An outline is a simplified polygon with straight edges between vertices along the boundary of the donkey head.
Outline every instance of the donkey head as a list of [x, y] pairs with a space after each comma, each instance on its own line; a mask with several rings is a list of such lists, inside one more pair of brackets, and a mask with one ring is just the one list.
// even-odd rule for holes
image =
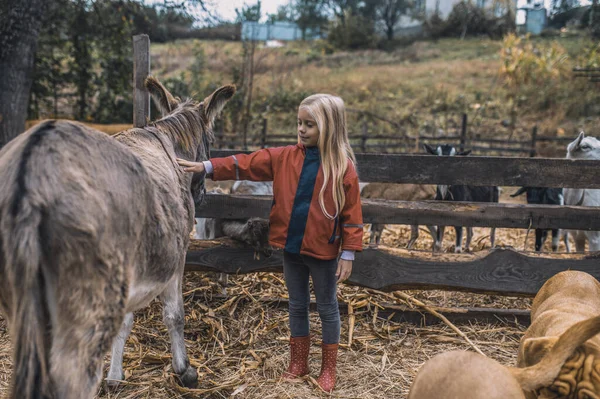
[[600, 141], [595, 138], [590, 136], [586, 137], [583, 130], [576, 139], [568, 145], [567, 150], [567, 159], [589, 159], [593, 160], [600, 159]]
[[[223, 86], [215, 91], [200, 103], [190, 99], [183, 101], [172, 95], [155, 77], [148, 77], [145, 82], [146, 87], [162, 112], [162, 118], [154, 124], [172, 139], [177, 157], [198, 162], [208, 160], [210, 155], [210, 144], [213, 140], [213, 134], [212, 130], [215, 119], [235, 92], [235, 86], [231, 85]], [[192, 194], [196, 205], [201, 202], [204, 191], [204, 174], [193, 174], [191, 186]]]

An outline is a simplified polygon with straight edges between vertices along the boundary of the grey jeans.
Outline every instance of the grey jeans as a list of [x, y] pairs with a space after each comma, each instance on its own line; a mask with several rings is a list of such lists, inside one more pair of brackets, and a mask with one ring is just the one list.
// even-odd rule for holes
[[340, 335], [340, 317], [337, 298], [337, 280], [335, 275], [337, 268], [338, 259], [328, 260], [321, 260], [305, 255], [294, 254], [284, 251], [284, 276], [289, 296], [289, 317], [291, 337], [301, 337], [309, 335], [309, 307], [310, 303], [309, 276], [312, 276], [313, 283], [317, 304], [317, 308], [322, 324], [322, 340], [324, 344], [332, 344], [339, 343]]

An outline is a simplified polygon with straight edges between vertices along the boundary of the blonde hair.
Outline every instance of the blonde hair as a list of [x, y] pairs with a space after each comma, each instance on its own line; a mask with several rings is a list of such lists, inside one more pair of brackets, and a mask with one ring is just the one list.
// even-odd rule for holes
[[[344, 102], [340, 97], [326, 94], [315, 94], [308, 97], [301, 102], [299, 108], [307, 111], [316, 122], [319, 133], [317, 145], [320, 153], [324, 179], [319, 195], [319, 204], [324, 215], [329, 219], [337, 218], [344, 206], [346, 199], [343, 184], [344, 176], [348, 166], [348, 158], [355, 164], [355, 155], [349, 143], [346, 125], [346, 116]], [[330, 179], [333, 187], [332, 193], [335, 209], [333, 215], [327, 211], [324, 201], [324, 193]]]

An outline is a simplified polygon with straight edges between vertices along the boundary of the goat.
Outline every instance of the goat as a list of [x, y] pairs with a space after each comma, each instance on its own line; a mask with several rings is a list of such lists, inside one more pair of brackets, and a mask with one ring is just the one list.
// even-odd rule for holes
[[[575, 141], [569, 144], [567, 148], [567, 159], [577, 159], [600, 160], [600, 141], [593, 137], [585, 137], [584, 132], [581, 132]], [[587, 206], [595, 207], [600, 206], [600, 189], [582, 189], [564, 188], [564, 200], [566, 205]], [[585, 251], [586, 239], [589, 243], [589, 251], [600, 251], [600, 231], [571, 230], [575, 243], [577, 252], [581, 252]]]
[[[451, 201], [480, 202], [498, 202], [499, 198], [499, 192], [498, 187], [494, 186], [443, 185], [438, 185], [437, 187], [435, 200]], [[465, 156], [470, 154], [471, 150], [463, 151], [457, 151], [456, 148], [450, 145], [441, 145], [434, 148], [424, 143], [425, 150], [430, 154], [440, 156]], [[437, 236], [435, 240], [433, 250], [439, 252], [442, 248], [443, 238], [445, 226], [437, 226]], [[458, 253], [462, 252], [462, 226], [454, 226], [456, 233], [456, 241], [455, 252]], [[467, 227], [466, 251], [469, 251], [473, 233], [472, 227]], [[495, 228], [491, 228], [490, 238], [492, 247], [494, 247], [495, 239]]]
[[[514, 198], [526, 192], [527, 204], [564, 205], [563, 189], [559, 188], [531, 187], [522, 187], [510, 196]], [[548, 230], [546, 229], [535, 229], [535, 251], [540, 252], [542, 249], [547, 236]], [[559, 229], [551, 229], [552, 233], [552, 251], [555, 252], [558, 250], [558, 246], [560, 235]], [[564, 232], [563, 236], [567, 252], [570, 252], [570, 247], [568, 239], [568, 233]]]
[[[404, 184], [382, 183], [370, 183], [363, 188], [361, 192], [361, 197], [366, 198], [409, 201], [430, 200], [435, 197], [435, 186], [418, 184]], [[386, 224], [371, 224], [370, 244], [379, 245], [381, 238], [381, 234]], [[407, 246], [410, 250], [418, 238], [419, 234], [419, 230], [418, 225], [411, 225], [411, 235]], [[434, 240], [436, 235], [434, 226], [427, 226], [431, 235]]]

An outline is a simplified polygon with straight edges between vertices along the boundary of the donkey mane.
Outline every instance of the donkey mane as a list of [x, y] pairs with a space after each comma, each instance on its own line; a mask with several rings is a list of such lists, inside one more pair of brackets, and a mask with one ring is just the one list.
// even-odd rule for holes
[[[198, 107], [198, 103], [191, 99], [187, 99], [179, 105], [174, 112], [164, 117], [149, 124], [148, 126], [154, 127], [169, 137], [173, 143], [179, 145], [181, 149], [187, 152], [194, 149], [198, 143], [199, 135], [206, 135], [209, 144], [214, 141], [214, 134], [210, 125], [203, 116], [202, 108], [203, 104]], [[198, 129], [199, 125], [203, 129]]]

